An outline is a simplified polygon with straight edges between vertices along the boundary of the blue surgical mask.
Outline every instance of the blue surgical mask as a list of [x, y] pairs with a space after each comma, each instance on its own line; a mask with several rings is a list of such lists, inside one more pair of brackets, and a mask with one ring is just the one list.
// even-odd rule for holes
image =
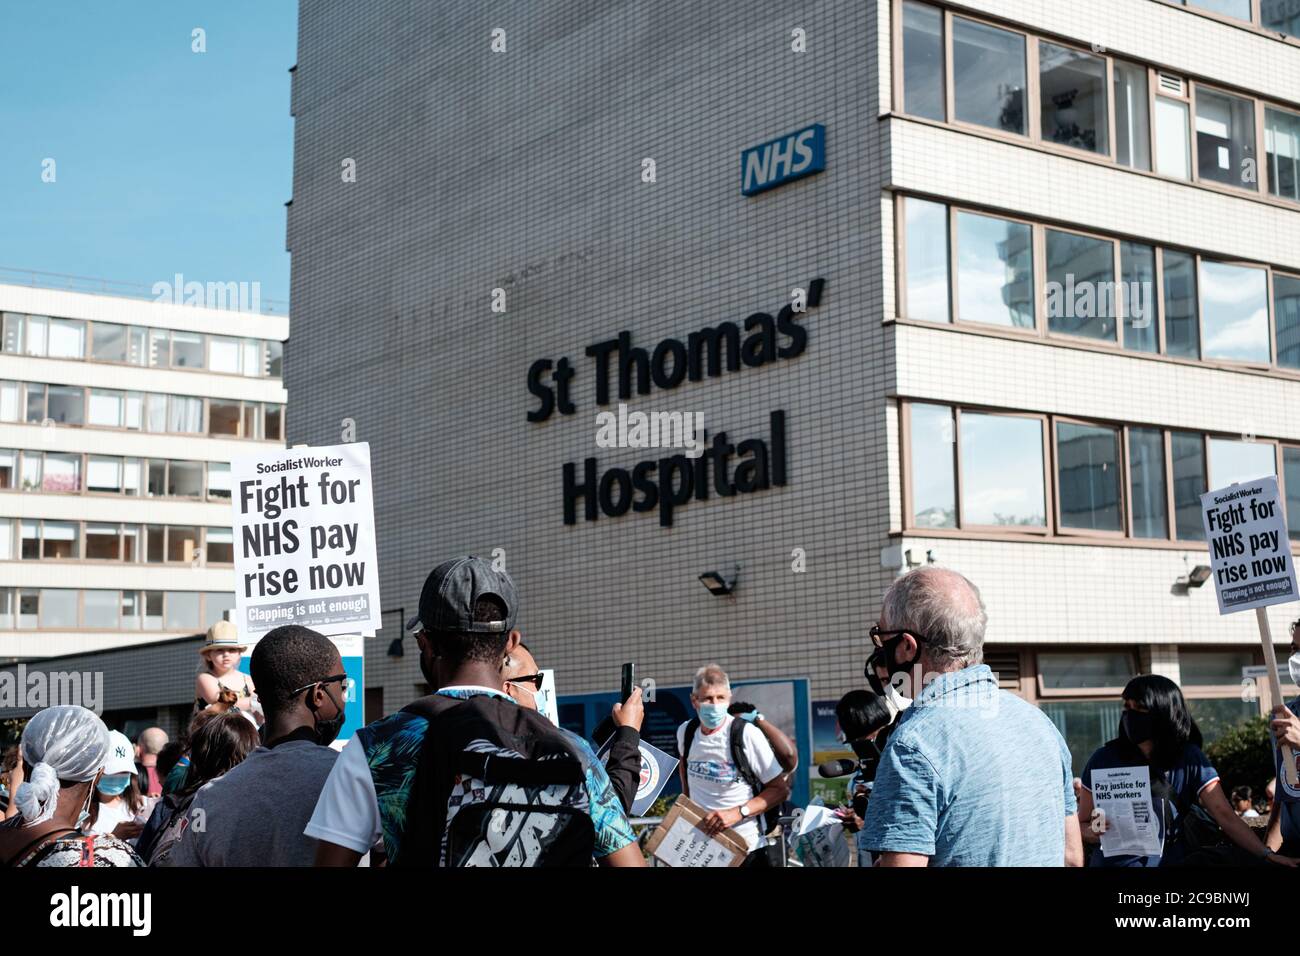
[[123, 793], [129, 784], [130, 774], [121, 774], [117, 775], [102, 777], [97, 785], [98, 792], [106, 796], [117, 796]]
[[727, 715], [727, 704], [701, 704], [699, 708], [699, 715], [701, 723], [704, 727], [710, 730], [718, 728], [724, 721]]

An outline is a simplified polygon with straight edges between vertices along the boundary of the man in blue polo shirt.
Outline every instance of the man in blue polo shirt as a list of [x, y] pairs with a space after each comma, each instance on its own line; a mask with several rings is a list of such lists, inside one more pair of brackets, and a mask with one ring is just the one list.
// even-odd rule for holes
[[[1279, 704], [1274, 709], [1271, 726], [1275, 739], [1274, 748], [1275, 768], [1277, 776], [1275, 796], [1271, 810], [1265, 842], [1272, 851], [1289, 856], [1300, 856], [1300, 791], [1293, 790], [1286, 783], [1282, 768], [1281, 742], [1289, 744], [1295, 752], [1300, 753], [1300, 719], [1296, 716], [1300, 711], [1300, 697], [1285, 705]], [[1300, 619], [1290, 626], [1291, 642], [1288, 666], [1292, 683], [1300, 683]]]
[[981, 661], [987, 616], [977, 588], [960, 573], [928, 566], [898, 577], [885, 595], [881, 615], [870, 633], [877, 649], [868, 665], [886, 679], [919, 668], [922, 689], [899, 719], [882, 755], [865, 821], [863, 841], [884, 866], [1081, 866], [1083, 858], [1070, 754], [1058, 730], [1038, 708], [997, 687], [996, 675]]

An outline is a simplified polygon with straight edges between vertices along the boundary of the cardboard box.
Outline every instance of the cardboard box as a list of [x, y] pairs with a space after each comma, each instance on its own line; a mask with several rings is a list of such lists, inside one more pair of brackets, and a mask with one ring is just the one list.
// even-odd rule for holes
[[684, 796], [680, 796], [662, 822], [647, 841], [647, 850], [663, 864], [672, 867], [736, 867], [743, 863], [749, 851], [746, 841], [729, 829], [711, 837], [698, 827], [710, 812], [695, 804]]

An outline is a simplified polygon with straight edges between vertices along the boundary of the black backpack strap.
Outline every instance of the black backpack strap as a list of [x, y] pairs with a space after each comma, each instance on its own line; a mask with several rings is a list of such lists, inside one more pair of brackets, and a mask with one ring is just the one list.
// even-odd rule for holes
[[[444, 736], [436, 730], [439, 717], [463, 704], [464, 700], [434, 694], [417, 700], [403, 708], [404, 712], [424, 717], [428, 722], [408, 799], [405, 830], [402, 835], [399, 858], [389, 861], [389, 866], [436, 867], [441, 852], [442, 836], [445, 828], [447, 800], [454, 782], [454, 773], [446, 748], [439, 745]], [[431, 808], [429, 813], [423, 812], [425, 807]]]
[[[681, 764], [685, 768], [695, 735], [700, 725], [699, 717], [694, 717], [687, 724], [683, 733], [682, 751], [679, 756]], [[683, 775], [683, 795], [689, 797], [689, 771], [684, 769]]]
[[751, 789], [755, 798], [764, 788], [763, 784], [759, 779], [750, 764], [744, 746], [744, 735], [749, 722], [743, 720], [738, 717], [733, 717], [733, 725], [729, 740], [731, 755], [739, 775]]
[[575, 757], [555, 757], [543, 760], [512, 759], [480, 752], [466, 751], [457, 755], [453, 763], [457, 773], [479, 779], [488, 785], [513, 784], [529, 787], [543, 787], [555, 785], [576, 785], [585, 783], [585, 772], [582, 765]]

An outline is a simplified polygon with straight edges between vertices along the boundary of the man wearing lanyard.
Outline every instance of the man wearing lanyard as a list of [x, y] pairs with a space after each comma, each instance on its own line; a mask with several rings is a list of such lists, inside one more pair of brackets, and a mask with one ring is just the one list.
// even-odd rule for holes
[[[362, 728], [345, 748], [326, 783], [305, 834], [317, 840], [317, 866], [356, 866], [362, 855], [382, 838], [390, 865], [433, 865], [433, 861], [402, 858], [402, 848], [414, 824], [425, 824], [419, 815], [441, 809], [412, 805], [411, 798], [430, 721], [412, 706]], [[465, 701], [486, 696], [519, 707], [502, 689], [504, 661], [520, 645], [521, 635], [514, 627], [519, 600], [510, 576], [479, 557], [467, 556], [444, 562], [428, 576], [419, 601], [419, 618], [411, 629], [416, 633], [422, 672], [438, 697]], [[584, 781], [563, 796], [574, 805], [585, 807], [594, 831], [593, 855], [601, 865], [645, 866], [631, 828], [602, 764], [585, 743], [554, 730], [580, 764]], [[456, 813], [479, 799], [486, 788], [473, 776], [457, 775], [445, 808], [444, 827], [449, 828]]]

